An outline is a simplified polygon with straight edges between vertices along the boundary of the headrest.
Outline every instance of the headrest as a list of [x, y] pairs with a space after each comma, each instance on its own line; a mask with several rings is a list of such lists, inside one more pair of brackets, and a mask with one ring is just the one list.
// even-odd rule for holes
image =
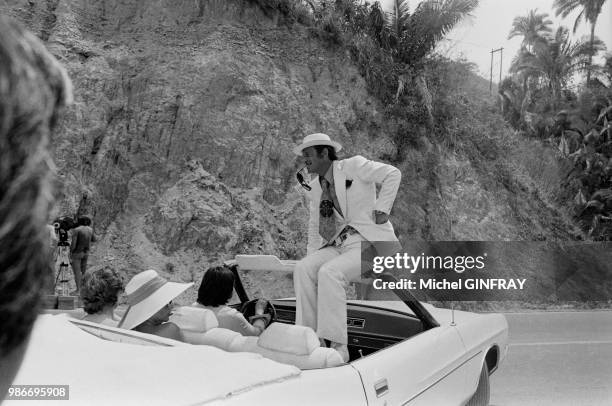
[[247, 341], [252, 341], [256, 342], [257, 337], [251, 337], [243, 336], [239, 333], [225, 328], [214, 328], [203, 334], [191, 334], [188, 332], [184, 333], [186, 341], [192, 344], [207, 345], [211, 345], [226, 351], [235, 352], [250, 351], [244, 347]]
[[211, 310], [208, 309], [186, 306], [173, 309], [173, 313], [170, 318], [170, 321], [174, 323], [184, 331], [187, 331], [199, 333], [203, 333], [213, 328], [218, 327], [218, 322], [215, 315]]
[[258, 342], [259, 346], [266, 349], [299, 355], [309, 355], [318, 347], [320, 347], [320, 342], [315, 332], [310, 327], [286, 324], [276, 322], [269, 325], [262, 333], [259, 337]]

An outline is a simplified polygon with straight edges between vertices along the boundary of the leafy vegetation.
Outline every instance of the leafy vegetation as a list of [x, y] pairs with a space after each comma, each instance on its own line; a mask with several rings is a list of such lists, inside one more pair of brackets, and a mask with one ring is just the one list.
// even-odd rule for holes
[[[548, 90], [552, 104], [552, 108], [556, 108], [561, 98], [561, 90], [567, 87], [569, 80], [578, 72], [584, 70], [591, 53], [591, 44], [579, 41], [571, 42], [568, 29], [564, 27], [559, 27], [552, 36], [542, 38], [533, 44], [530, 52], [527, 47], [522, 47], [512, 64], [511, 71], [521, 74], [526, 80], [535, 79], [534, 86], [545, 86]], [[597, 39], [597, 50], [603, 50], [603, 43]]]
[[435, 46], [458, 22], [477, 7], [479, 0], [424, 0], [411, 12], [407, 0], [395, 0], [393, 12], [384, 12], [378, 2], [370, 3], [357, 0], [338, 0], [332, 1], [318, 0], [251, 0], [266, 10], [276, 10], [287, 16], [288, 21], [300, 20], [296, 14], [300, 4], [307, 5], [310, 12], [310, 19], [300, 18], [310, 27], [312, 34], [326, 40], [333, 46], [346, 47], [359, 67], [371, 93], [381, 100], [384, 105], [388, 121], [394, 129], [392, 137], [396, 150], [394, 156], [389, 158], [398, 161], [404, 159], [406, 148], [414, 144], [420, 135], [433, 132], [437, 129], [436, 123], [442, 121], [435, 116], [438, 110], [428, 82], [437, 80], [435, 69], [430, 69]]
[[579, 25], [583, 19], [591, 25], [590, 33], [591, 56], [587, 71], [587, 83], [589, 83], [591, 77], [592, 57], [596, 54], [595, 43], [595, 27], [603, 6], [606, 0], [555, 0], [554, 5], [557, 15], [560, 15], [565, 18], [566, 17], [575, 10], [581, 10], [580, 11], [575, 21], [573, 31], [575, 33]]
[[[553, 31], [547, 14], [540, 14], [534, 9], [527, 16], [515, 18], [509, 37], [523, 37], [523, 44], [510, 69], [511, 76], [505, 78], [499, 86], [499, 98], [503, 114], [509, 123], [526, 136], [537, 138], [556, 147], [561, 159], [569, 163], [570, 169], [562, 184], [564, 203], [572, 209], [576, 218], [584, 230], [592, 239], [612, 241], [612, 55], [607, 56], [603, 65], [599, 66], [593, 63], [593, 57], [605, 50], [603, 42], [594, 36], [594, 29], [605, 0], [555, 0], [556, 14], [565, 17], [575, 10], [580, 10], [574, 24], [574, 32], [583, 19], [591, 25], [591, 34], [588, 40], [572, 40], [569, 29], [560, 26]], [[582, 73], [586, 74], [585, 86], [575, 86], [573, 82]]]

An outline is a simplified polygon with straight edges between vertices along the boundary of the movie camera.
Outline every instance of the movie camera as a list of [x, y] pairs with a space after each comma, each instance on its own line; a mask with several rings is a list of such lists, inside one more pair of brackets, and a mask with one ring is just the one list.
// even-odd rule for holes
[[65, 296], [68, 295], [69, 274], [70, 258], [69, 249], [70, 245], [69, 240], [68, 231], [77, 225], [71, 217], [65, 216], [56, 219], [53, 223], [55, 233], [58, 239], [57, 250], [55, 255], [56, 261], [55, 267], [56, 273], [54, 288], [56, 290], [59, 282], [61, 295]]
[[71, 229], [76, 227], [75, 221], [71, 217], [66, 216], [60, 217], [55, 220], [53, 224], [56, 235], [58, 237], [58, 241], [57, 246], [62, 247], [69, 246], [68, 237], [68, 231]]

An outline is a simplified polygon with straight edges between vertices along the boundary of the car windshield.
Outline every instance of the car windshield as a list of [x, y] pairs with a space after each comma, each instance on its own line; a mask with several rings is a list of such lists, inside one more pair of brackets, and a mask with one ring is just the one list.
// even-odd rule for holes
[[[289, 271], [280, 271], [250, 270], [238, 268], [238, 274], [249, 299], [260, 298], [264, 298], [269, 300], [276, 299], [294, 298], [295, 296], [293, 285], [293, 274]], [[355, 303], [379, 307], [381, 306], [410, 314], [414, 314], [412, 310], [396, 295], [392, 292], [387, 290], [383, 291], [377, 291], [371, 288], [371, 284], [367, 282], [365, 283], [350, 283], [346, 289], [347, 295], [347, 299]], [[240, 299], [235, 291], [229, 304], [240, 304]]]

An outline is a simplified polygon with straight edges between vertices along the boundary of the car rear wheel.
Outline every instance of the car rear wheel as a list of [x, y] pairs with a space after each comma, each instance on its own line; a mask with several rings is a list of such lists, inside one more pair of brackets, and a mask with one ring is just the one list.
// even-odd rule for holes
[[475, 393], [469, 401], [466, 406], [488, 406], [490, 398], [490, 389], [488, 368], [486, 362], [484, 362], [482, 367], [477, 388]]

